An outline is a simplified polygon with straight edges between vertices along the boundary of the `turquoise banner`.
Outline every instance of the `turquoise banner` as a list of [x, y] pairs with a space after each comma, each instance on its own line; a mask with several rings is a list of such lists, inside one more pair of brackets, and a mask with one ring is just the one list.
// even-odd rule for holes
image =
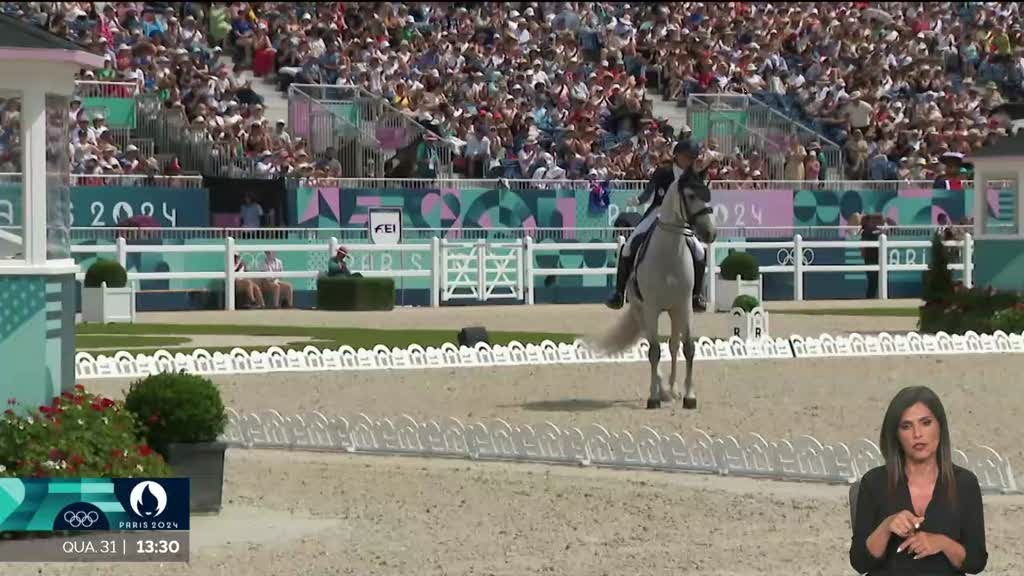
[[[205, 227], [210, 225], [209, 192], [203, 188], [154, 187], [146, 186], [77, 186], [71, 188], [72, 206], [72, 227], [112, 227], [126, 219], [137, 216], [153, 217], [163, 227]], [[23, 218], [21, 191], [21, 185], [0, 185], [0, 226], [20, 226]]]
[[0, 478], [0, 531], [105, 531], [116, 530], [153, 531], [186, 531], [190, 529], [189, 495], [190, 487], [189, 478], [86, 478], [78, 479], [56, 478]]

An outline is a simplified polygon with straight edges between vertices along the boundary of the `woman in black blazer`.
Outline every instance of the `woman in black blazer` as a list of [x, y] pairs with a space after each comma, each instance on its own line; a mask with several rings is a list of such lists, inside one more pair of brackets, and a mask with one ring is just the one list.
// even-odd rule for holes
[[861, 574], [867, 573], [873, 576], [978, 574], [986, 567], [987, 557], [981, 492], [976, 476], [970, 471], [953, 464], [948, 423], [942, 403], [934, 392], [927, 387], [916, 386], [903, 389], [893, 398], [885, 415], [880, 436], [880, 447], [886, 464], [867, 472], [861, 480], [857, 499], [850, 552], [851, 565]]

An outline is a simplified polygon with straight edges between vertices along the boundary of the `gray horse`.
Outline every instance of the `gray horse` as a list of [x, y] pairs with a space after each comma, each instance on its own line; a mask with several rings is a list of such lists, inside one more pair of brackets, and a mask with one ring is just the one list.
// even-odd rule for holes
[[[706, 200], [709, 196], [703, 184], [691, 179], [679, 179], [665, 195], [643, 257], [639, 260], [625, 294], [630, 305], [614, 327], [596, 340], [596, 347], [607, 353], [619, 352], [635, 344], [642, 334], [650, 344], [648, 355], [651, 379], [647, 408], [660, 408], [662, 401], [669, 402], [680, 397], [676, 389], [677, 357], [681, 342], [686, 363], [685, 393], [682, 397], [684, 409], [695, 409], [697, 404], [692, 375], [695, 348], [692, 337], [694, 261], [687, 237], [693, 234], [709, 245], [715, 238], [715, 227]], [[668, 311], [671, 321], [670, 339], [671, 369], [667, 391], [662, 385], [658, 369], [661, 353], [658, 331], [658, 321], [662, 313]]]

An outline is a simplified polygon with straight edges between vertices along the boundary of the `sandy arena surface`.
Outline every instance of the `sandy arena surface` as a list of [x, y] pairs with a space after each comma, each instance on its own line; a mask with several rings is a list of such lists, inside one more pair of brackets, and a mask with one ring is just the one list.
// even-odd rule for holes
[[[577, 575], [692, 574], [737, 575], [852, 574], [847, 557], [850, 534], [846, 487], [693, 475], [429, 459], [232, 450], [229, 454], [223, 514], [194, 520], [191, 566], [146, 566], [149, 574], [255, 575], [414, 574], [480, 575], [567, 574]], [[700, 409], [694, 413], [675, 406], [656, 411], [645, 411], [637, 388], [646, 393], [646, 364], [630, 364], [216, 377], [228, 405], [243, 410], [274, 408], [286, 413], [317, 409], [328, 414], [394, 416], [406, 413], [421, 418], [458, 417], [464, 421], [501, 417], [513, 423], [585, 424], [596, 421], [615, 431], [649, 425], [663, 432], [699, 427], [713, 435], [759, 432], [771, 440], [806, 433], [828, 443], [876, 436], [888, 400], [901, 386], [924, 383], [936, 388], [948, 410], [955, 445], [970, 452], [973, 443], [989, 444], [1019, 467], [1024, 465], [1024, 447], [1016, 433], [1024, 416], [1024, 402], [1017, 397], [1024, 357], [1008, 355], [796, 361], [701, 362], [696, 369]], [[458, 327], [465, 320], [485, 319], [492, 329], [585, 331], [604, 328], [611, 318], [594, 307], [561, 306], [542, 315], [510, 308], [507, 315], [468, 313], [403, 311], [406, 327]], [[1024, 574], [1024, 496], [985, 496], [989, 567], [984, 574]], [[791, 316], [772, 316], [774, 334], [893, 330], [913, 328], [913, 319]], [[125, 568], [97, 565], [32, 567], [0, 564], [1, 574], [110, 574]], [[90, 389], [118, 395], [127, 382], [94, 381]], [[197, 319], [190, 315], [179, 322], [241, 322], [237, 319]], [[388, 327], [390, 315], [370, 315], [375, 326]], [[303, 325], [325, 313], [310, 313], [309, 318], [292, 318], [290, 324]], [[430, 322], [429, 326], [413, 324], [414, 315]], [[707, 313], [701, 320], [709, 325], [719, 320]], [[253, 314], [253, 321], [273, 321]]]
[[[171, 312], [139, 313], [139, 323], [225, 324], [287, 326], [358, 327], [385, 329], [447, 329], [458, 330], [466, 326], [482, 325], [493, 331], [526, 331], [583, 334], [594, 334], [608, 329], [619, 312], [609, 310], [602, 305], [585, 304], [579, 305], [452, 306], [435, 309], [424, 307], [397, 308], [388, 312], [333, 312], [309, 310], [274, 310]], [[771, 333], [782, 337], [794, 334], [818, 335], [825, 331], [835, 334], [853, 332], [907, 331], [916, 329], [916, 318], [893, 317], [832, 316], [778, 314], [769, 316]], [[810, 310], [828, 308], [873, 307], [914, 307], [920, 304], [917, 300], [861, 301], [842, 300], [838, 301], [767, 302], [768, 310]], [[696, 316], [694, 326], [697, 336], [724, 337], [731, 333], [728, 314], [703, 313]], [[662, 315], [661, 330], [667, 334], [669, 324], [667, 315]]]

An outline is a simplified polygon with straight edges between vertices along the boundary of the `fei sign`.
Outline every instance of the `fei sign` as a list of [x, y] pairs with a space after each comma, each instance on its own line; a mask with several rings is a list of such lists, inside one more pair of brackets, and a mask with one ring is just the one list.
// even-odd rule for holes
[[370, 208], [368, 216], [368, 229], [370, 241], [374, 244], [400, 244], [402, 239], [402, 210], [399, 208]]

